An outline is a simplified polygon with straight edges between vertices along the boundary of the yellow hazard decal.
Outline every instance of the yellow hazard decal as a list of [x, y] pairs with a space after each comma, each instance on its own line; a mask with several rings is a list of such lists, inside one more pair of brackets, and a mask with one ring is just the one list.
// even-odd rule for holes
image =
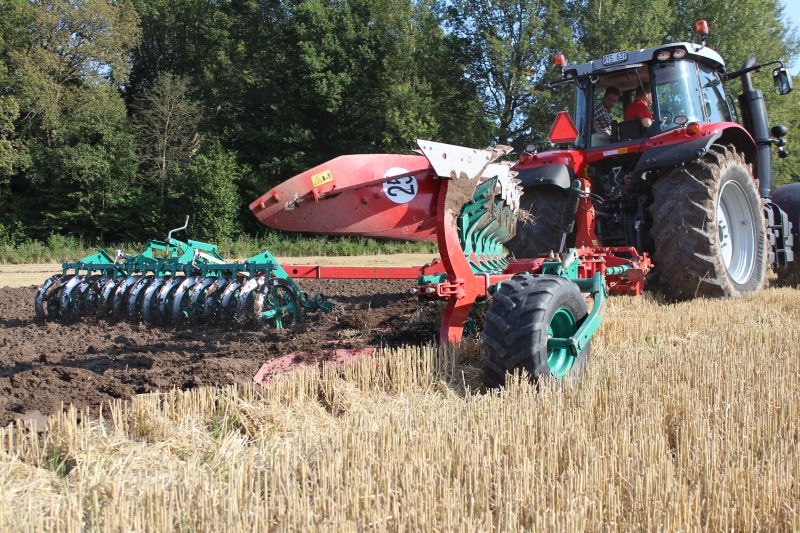
[[325, 170], [325, 171], [312, 175], [311, 178], [312, 186], [315, 188], [334, 181], [334, 179], [330, 170]]

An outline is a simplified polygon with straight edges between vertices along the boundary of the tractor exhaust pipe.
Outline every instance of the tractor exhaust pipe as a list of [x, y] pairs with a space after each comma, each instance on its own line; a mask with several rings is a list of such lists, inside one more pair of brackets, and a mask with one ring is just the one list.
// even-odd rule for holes
[[[750, 71], [746, 71], [741, 75], [743, 92], [739, 97], [739, 103], [741, 108], [746, 129], [750, 132], [757, 144], [756, 153], [756, 171], [759, 182], [759, 193], [762, 198], [770, 198], [772, 186], [772, 152], [771, 147], [772, 141], [769, 130], [768, 116], [763, 93], [754, 88]], [[752, 68], [756, 62], [755, 57], [750, 57], [745, 62], [740, 71]]]

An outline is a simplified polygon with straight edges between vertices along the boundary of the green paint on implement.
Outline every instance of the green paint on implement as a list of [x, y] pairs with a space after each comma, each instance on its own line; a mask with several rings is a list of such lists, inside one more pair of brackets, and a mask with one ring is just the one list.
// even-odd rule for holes
[[[311, 295], [301, 290], [275, 258], [267, 250], [255, 255], [242, 262], [225, 260], [219, 253], [216, 245], [192, 240], [185, 242], [169, 237], [163, 241], [150, 240], [140, 254], [130, 255], [119, 252], [114, 256], [101, 251], [74, 262], [63, 262], [61, 280], [77, 279], [70, 284], [70, 292], [62, 298], [49, 295], [64, 284], [53, 285], [52, 281], [40, 290], [42, 294], [51, 285], [55, 288], [43, 296], [37, 296], [37, 315], [44, 315], [45, 296], [51, 309], [60, 303], [63, 315], [72, 310], [75, 298], [94, 298], [96, 293], [105, 298], [123, 301], [129, 294], [116, 295], [117, 286], [130, 289], [132, 284], [126, 280], [142, 279], [153, 286], [146, 304], [144, 302], [147, 291], [143, 285], [138, 287], [136, 301], [130, 304], [128, 313], [135, 321], [146, 314], [141, 307], [146, 305], [148, 313], [154, 302], [159, 302], [155, 292], [168, 285], [166, 280], [179, 280], [168, 286], [175, 288], [173, 292], [164, 293], [158, 308], [164, 319], [180, 325], [189, 322], [196, 316], [206, 320], [211, 316], [226, 321], [244, 318], [270, 324], [279, 329], [296, 321], [301, 310], [314, 310], [330, 311], [334, 305], [318, 293]], [[246, 285], [247, 303], [258, 301], [255, 305], [243, 305], [239, 309], [239, 300]], [[121, 281], [107, 291], [101, 291], [108, 279]], [[178, 304], [171, 303], [176, 294], [181, 295]], [[213, 299], [209, 305], [205, 305], [204, 299]]]
[[[551, 347], [548, 342], [547, 352], [548, 364], [551, 374], [558, 379], [561, 379], [573, 366], [577, 357], [568, 346], [560, 345]], [[568, 309], [562, 307], [557, 309], [552, 318], [548, 330], [548, 338], [569, 338], [573, 337], [578, 328], [576, 320], [572, 314]]]

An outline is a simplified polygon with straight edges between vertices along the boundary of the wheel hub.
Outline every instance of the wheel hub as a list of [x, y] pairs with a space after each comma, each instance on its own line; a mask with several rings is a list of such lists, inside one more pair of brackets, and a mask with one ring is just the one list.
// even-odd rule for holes
[[[577, 323], [571, 312], [562, 307], [557, 309], [552, 318], [548, 330], [548, 337], [565, 338], [572, 337], [577, 329]], [[559, 379], [569, 372], [575, 362], [575, 357], [568, 348], [548, 348], [547, 357], [551, 375]]]
[[754, 217], [744, 190], [736, 181], [726, 181], [719, 192], [716, 213], [718, 241], [723, 265], [733, 281], [739, 284], [745, 283], [751, 276], [755, 268], [756, 246], [756, 221]]

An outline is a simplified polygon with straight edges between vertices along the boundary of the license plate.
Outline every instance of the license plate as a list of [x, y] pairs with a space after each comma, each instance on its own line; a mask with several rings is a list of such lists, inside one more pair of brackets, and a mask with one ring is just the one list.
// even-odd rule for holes
[[602, 65], [609, 65], [624, 62], [627, 60], [627, 52], [623, 51], [622, 52], [618, 52], [610, 54], [604, 55], [602, 59]]

